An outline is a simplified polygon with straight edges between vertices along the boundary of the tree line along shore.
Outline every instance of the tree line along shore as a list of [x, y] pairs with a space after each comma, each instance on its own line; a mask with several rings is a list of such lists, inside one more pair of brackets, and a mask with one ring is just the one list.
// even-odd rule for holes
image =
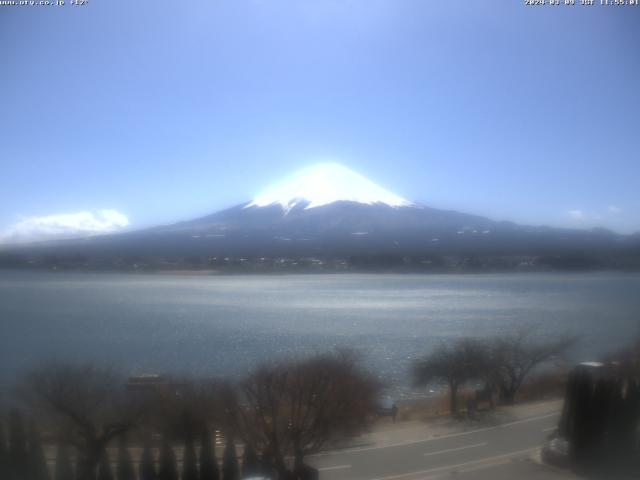
[[342, 256], [338, 255], [313, 257], [297, 256], [185, 256], [113, 255], [51, 254], [25, 254], [0, 251], [0, 269], [30, 269], [50, 271], [111, 271], [134, 272], [204, 272], [219, 274], [253, 273], [257, 274], [286, 273], [384, 272], [445, 273], [584, 271], [614, 270], [619, 271], [640, 271], [640, 253], [597, 253], [583, 252], [536, 254], [518, 254], [478, 253], [442, 255], [411, 255], [379, 254]]

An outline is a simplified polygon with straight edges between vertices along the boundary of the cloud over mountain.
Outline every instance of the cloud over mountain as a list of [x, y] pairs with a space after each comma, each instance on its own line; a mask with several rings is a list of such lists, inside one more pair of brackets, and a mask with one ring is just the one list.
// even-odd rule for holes
[[113, 209], [98, 209], [98, 210], [56, 214], [42, 216], [26, 217], [8, 228], [0, 234], [0, 243], [15, 243], [70, 238], [115, 232], [129, 225], [129, 220], [127, 216]]

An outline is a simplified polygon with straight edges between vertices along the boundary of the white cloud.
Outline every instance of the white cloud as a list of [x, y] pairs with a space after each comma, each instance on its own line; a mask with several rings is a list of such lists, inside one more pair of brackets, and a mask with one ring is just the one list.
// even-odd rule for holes
[[572, 210], [570, 210], [567, 212], [570, 217], [575, 220], [581, 221], [586, 219], [587, 217], [586, 213], [582, 210], [576, 209]]
[[622, 209], [616, 206], [612, 205], [611, 205], [606, 209], [611, 213], [615, 213], [613, 214], [621, 213], [622, 211]]
[[0, 234], [0, 243], [14, 243], [80, 237], [114, 232], [129, 225], [129, 220], [124, 214], [112, 209], [101, 209], [92, 211], [83, 211], [72, 213], [56, 214], [38, 217], [28, 217], [9, 227]]

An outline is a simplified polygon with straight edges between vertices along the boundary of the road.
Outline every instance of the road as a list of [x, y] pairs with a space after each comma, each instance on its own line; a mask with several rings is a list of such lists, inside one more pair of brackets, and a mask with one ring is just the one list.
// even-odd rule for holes
[[495, 473], [486, 477], [499, 477], [501, 472], [507, 478], [515, 478], [513, 468], [528, 469], [532, 472], [523, 477], [518, 474], [518, 478], [559, 478], [551, 471], [540, 475], [530, 469], [543, 468], [531, 463], [519, 462], [522, 458], [529, 458], [538, 452], [548, 434], [557, 425], [559, 411], [523, 418], [498, 425], [446, 434], [431, 438], [402, 441], [402, 435], [396, 435], [398, 442], [381, 445], [375, 445], [320, 454], [309, 458], [309, 462], [320, 469], [320, 480], [411, 480], [439, 478], [455, 473], [457, 477], [480, 478], [479, 470], [495, 469]]

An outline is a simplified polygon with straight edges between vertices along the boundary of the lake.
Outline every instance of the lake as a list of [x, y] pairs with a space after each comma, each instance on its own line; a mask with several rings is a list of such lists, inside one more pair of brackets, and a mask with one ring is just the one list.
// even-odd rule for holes
[[581, 342], [571, 355], [575, 361], [593, 359], [604, 352], [623, 346], [640, 332], [640, 274], [604, 273], [561, 274], [557, 273], [464, 275], [350, 274], [222, 276], [91, 273], [53, 273], [18, 271], [0, 271], [0, 384], [7, 386], [19, 373], [37, 363], [53, 359], [92, 361], [116, 365], [125, 373], [186, 372], [199, 376], [236, 376], [246, 373], [262, 361], [344, 346], [359, 350], [367, 367], [392, 384], [404, 386], [411, 361], [440, 342], [466, 336], [485, 336], [511, 331], [523, 325], [531, 325], [540, 336], [552, 337], [565, 332], [581, 334]]

